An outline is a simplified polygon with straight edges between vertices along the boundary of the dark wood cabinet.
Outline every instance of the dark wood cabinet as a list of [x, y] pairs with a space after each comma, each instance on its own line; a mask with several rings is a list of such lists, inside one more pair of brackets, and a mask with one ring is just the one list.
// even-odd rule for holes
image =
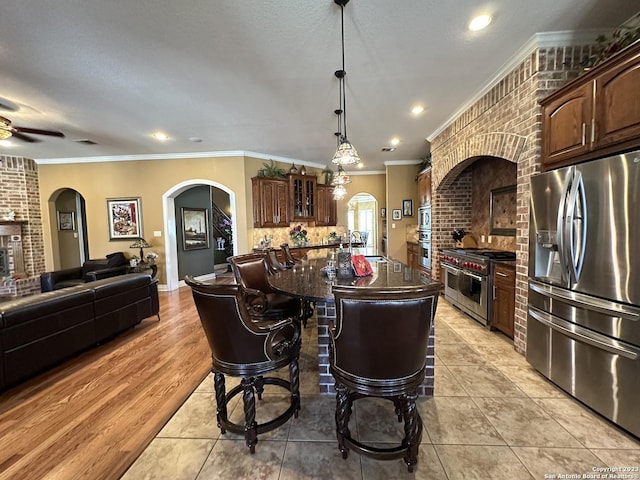
[[541, 101], [543, 112], [543, 134], [542, 165], [544, 171], [640, 146], [640, 54], [640, 41], [629, 47], [560, 89]]
[[419, 205], [431, 204], [431, 167], [419, 173], [418, 178], [418, 193]]
[[407, 242], [407, 265], [418, 270], [420, 266], [419, 257], [419, 249], [417, 243]]
[[315, 176], [295, 174], [289, 174], [289, 194], [291, 209], [291, 221], [316, 221], [317, 184]]
[[335, 226], [337, 223], [337, 203], [333, 196], [334, 187], [330, 185], [318, 184], [316, 186], [317, 197], [316, 212], [316, 226]]
[[500, 264], [496, 264], [494, 269], [493, 278], [493, 302], [491, 328], [499, 330], [509, 337], [513, 339], [514, 333], [515, 299], [515, 267], [508, 266]]
[[254, 228], [265, 228], [288, 227], [290, 222], [289, 211], [289, 184], [287, 180], [283, 180], [266, 177], [252, 177], [253, 211]]

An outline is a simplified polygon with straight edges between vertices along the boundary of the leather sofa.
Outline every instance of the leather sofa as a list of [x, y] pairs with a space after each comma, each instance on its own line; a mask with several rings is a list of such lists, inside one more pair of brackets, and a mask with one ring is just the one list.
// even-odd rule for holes
[[42, 292], [47, 292], [73, 286], [81, 285], [85, 283], [128, 273], [129, 269], [129, 261], [122, 252], [117, 252], [107, 255], [105, 259], [92, 259], [85, 261], [81, 267], [77, 267], [61, 270], [42, 273], [40, 277], [41, 289]]
[[146, 274], [126, 274], [71, 287], [20, 298], [0, 303], [0, 389], [14, 385], [81, 352], [106, 341], [150, 316], [159, 315], [157, 281]]

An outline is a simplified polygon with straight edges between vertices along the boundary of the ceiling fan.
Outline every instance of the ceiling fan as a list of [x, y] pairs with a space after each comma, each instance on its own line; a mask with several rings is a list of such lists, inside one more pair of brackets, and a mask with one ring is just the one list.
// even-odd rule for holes
[[31, 134], [52, 136], [64, 138], [65, 136], [62, 132], [47, 130], [37, 129], [12, 125], [12, 122], [7, 118], [0, 116], [0, 140], [4, 140], [10, 137], [14, 137], [29, 143], [39, 142], [40, 140], [33, 138], [25, 133]]

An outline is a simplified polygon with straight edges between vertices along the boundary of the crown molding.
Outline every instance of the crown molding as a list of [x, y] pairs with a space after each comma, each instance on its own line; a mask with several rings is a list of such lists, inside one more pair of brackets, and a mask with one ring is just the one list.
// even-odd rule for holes
[[232, 151], [185, 152], [181, 153], [151, 154], [119, 155], [109, 156], [78, 157], [60, 158], [36, 158], [32, 159], [39, 165], [56, 164], [93, 163], [133, 161], [162, 160], [184, 159], [193, 158], [211, 158], [234, 157], [249, 157], [264, 160], [272, 160], [284, 163], [294, 163], [315, 168], [325, 168], [326, 165], [280, 156], [248, 151], [238, 150]]
[[414, 165], [417, 165], [421, 163], [421, 160], [417, 160], [413, 159], [415, 160], [395, 160], [385, 161], [384, 164], [386, 167], [391, 166]]

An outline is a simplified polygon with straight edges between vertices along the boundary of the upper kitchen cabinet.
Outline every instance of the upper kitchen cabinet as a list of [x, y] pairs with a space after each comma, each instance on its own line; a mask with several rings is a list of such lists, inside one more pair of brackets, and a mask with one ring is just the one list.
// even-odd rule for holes
[[543, 144], [542, 159], [543, 171], [617, 152], [640, 145], [640, 63], [640, 42], [636, 42], [619, 53], [563, 87], [541, 101], [543, 112]]
[[254, 228], [263, 228], [288, 227], [290, 222], [289, 213], [289, 184], [287, 180], [276, 179], [267, 177], [252, 177], [253, 209]]
[[289, 194], [291, 209], [291, 221], [316, 221], [317, 183], [316, 176], [294, 174], [289, 174]]
[[418, 194], [419, 204], [422, 205], [431, 204], [431, 168], [427, 168], [418, 175]]
[[316, 218], [316, 226], [335, 226], [337, 223], [337, 203], [333, 196], [334, 187], [330, 185], [317, 184], [316, 187], [317, 195]]

